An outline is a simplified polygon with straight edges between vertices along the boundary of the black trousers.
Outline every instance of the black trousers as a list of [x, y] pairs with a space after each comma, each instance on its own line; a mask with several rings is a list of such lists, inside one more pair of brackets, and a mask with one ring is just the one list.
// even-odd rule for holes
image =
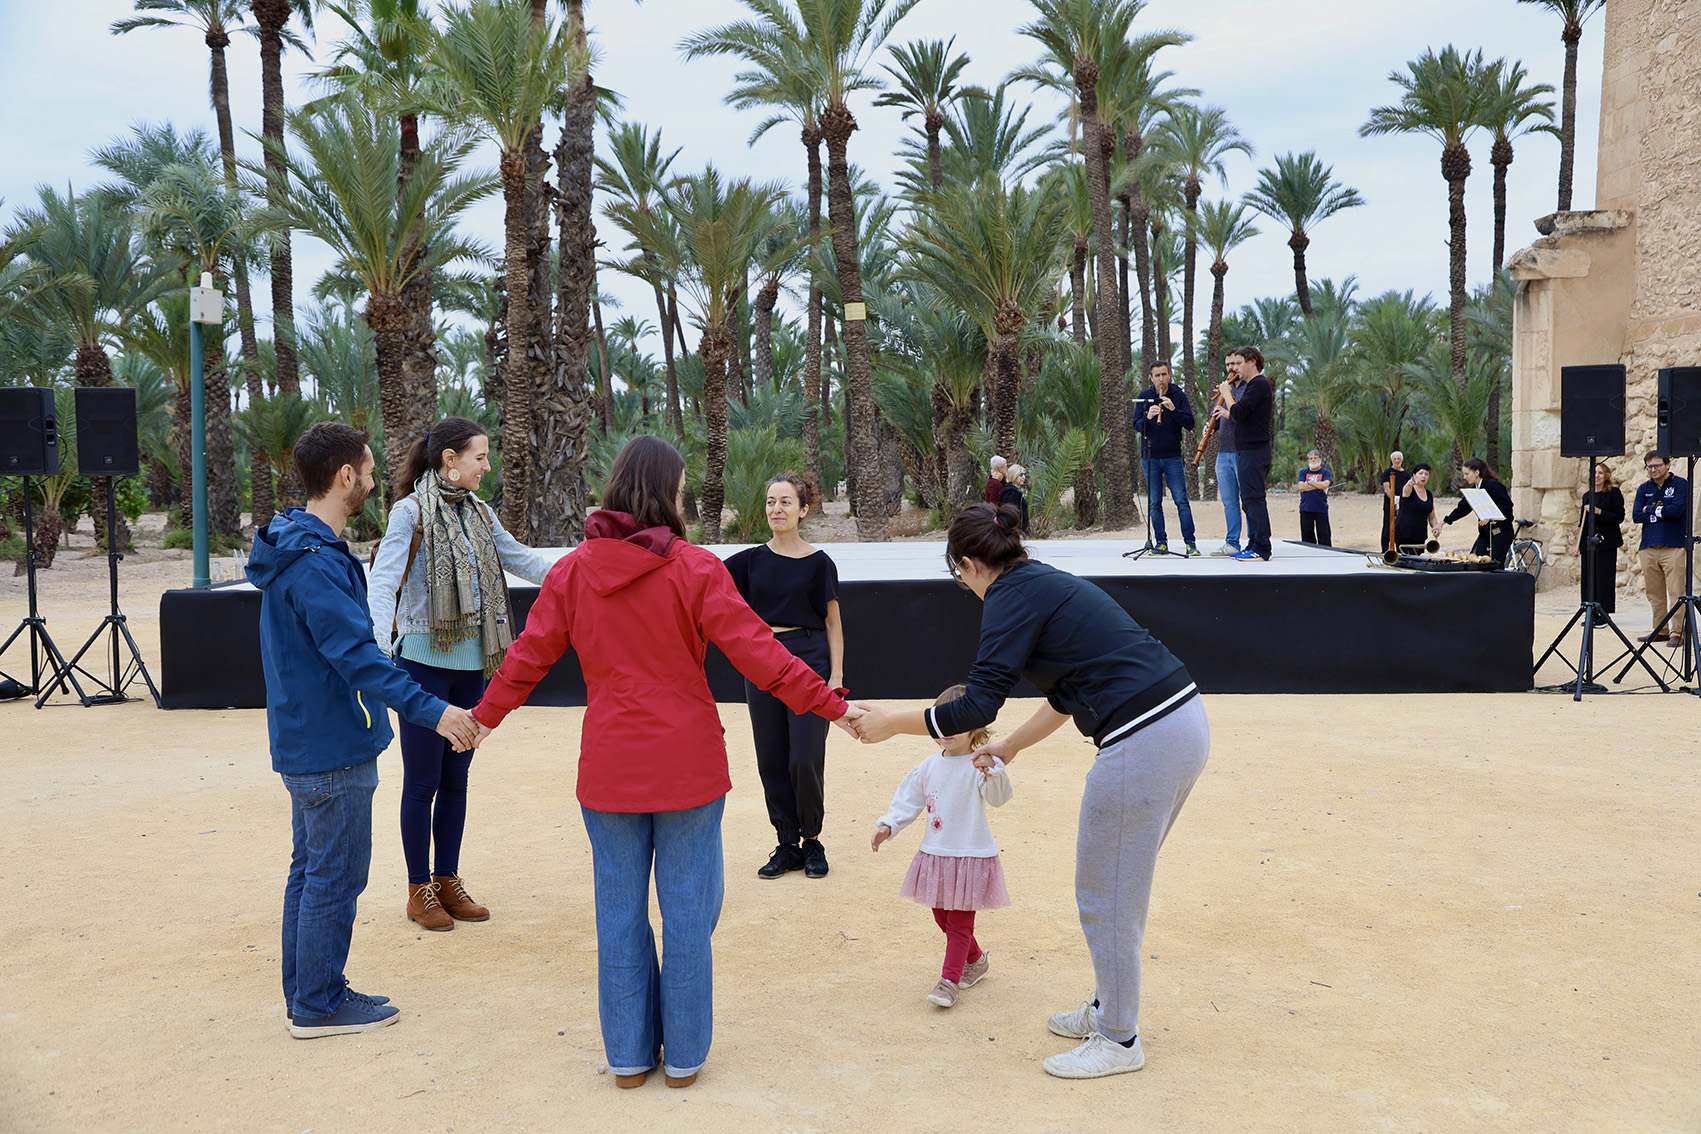
[[1582, 601], [1597, 601], [1605, 613], [1615, 613], [1616, 579], [1618, 548], [1614, 546], [1597, 546], [1592, 551], [1585, 547], [1582, 556]]
[[1272, 461], [1272, 449], [1268, 446], [1253, 451], [1237, 450], [1235, 457], [1241, 507], [1246, 518], [1248, 539], [1247, 546], [1262, 559], [1268, 560], [1272, 554], [1272, 535], [1266, 499], [1266, 482]]
[[1511, 522], [1507, 520], [1489, 522], [1486, 526], [1479, 527], [1477, 537], [1473, 545], [1473, 554], [1487, 555], [1492, 559], [1496, 569], [1503, 569], [1513, 538], [1513, 531]]
[[[782, 845], [820, 836], [824, 818], [824, 779], [825, 745], [830, 722], [814, 714], [793, 714], [781, 700], [746, 680], [745, 687], [759, 774], [764, 789], [769, 817]], [[825, 632], [814, 630], [796, 630], [776, 634], [777, 640], [824, 679], [830, 675], [830, 655]]]
[[1332, 546], [1332, 534], [1328, 512], [1310, 512], [1301, 510], [1299, 514], [1300, 521], [1301, 541], [1327, 547]]

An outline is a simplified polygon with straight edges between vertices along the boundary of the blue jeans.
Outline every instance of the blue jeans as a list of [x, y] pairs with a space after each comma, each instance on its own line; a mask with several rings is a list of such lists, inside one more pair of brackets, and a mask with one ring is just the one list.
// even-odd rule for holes
[[[706, 1061], [712, 1038], [713, 1014], [711, 937], [720, 916], [724, 891], [721, 826], [725, 797], [692, 809], [633, 814], [581, 808], [593, 853], [597, 927], [599, 1012], [609, 1070], [612, 1074], [632, 1075], [654, 1068], [665, 1045], [667, 1074], [679, 1077], [695, 1073]], [[648, 910], [652, 864], [663, 925], [666, 965], [659, 964]]]
[[341, 1007], [347, 983], [344, 970], [350, 947], [358, 897], [367, 885], [371, 855], [372, 801], [378, 781], [377, 760], [373, 759], [338, 770], [304, 775], [283, 774], [281, 778], [292, 799], [292, 856], [283, 909], [281, 962], [284, 997], [298, 1019], [319, 1019], [333, 1015]]
[[1215, 468], [1221, 502], [1225, 512], [1226, 526], [1226, 544], [1236, 550], [1240, 550], [1241, 518], [1237, 464], [1234, 453], [1218, 453]]
[[1147, 458], [1144, 463], [1148, 492], [1148, 500], [1155, 540], [1165, 542], [1167, 538], [1162, 504], [1164, 483], [1168, 483], [1170, 495], [1176, 504], [1185, 545], [1195, 544], [1195, 527], [1186, 489], [1183, 459], [1178, 455], [1173, 457]]

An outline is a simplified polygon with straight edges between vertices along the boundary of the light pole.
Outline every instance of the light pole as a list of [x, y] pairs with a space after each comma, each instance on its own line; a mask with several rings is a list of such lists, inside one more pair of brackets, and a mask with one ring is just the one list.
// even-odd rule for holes
[[192, 500], [193, 566], [193, 587], [204, 588], [210, 584], [204, 379], [204, 325], [222, 326], [223, 310], [223, 293], [213, 288], [213, 278], [211, 272], [202, 272], [200, 286], [190, 288]]

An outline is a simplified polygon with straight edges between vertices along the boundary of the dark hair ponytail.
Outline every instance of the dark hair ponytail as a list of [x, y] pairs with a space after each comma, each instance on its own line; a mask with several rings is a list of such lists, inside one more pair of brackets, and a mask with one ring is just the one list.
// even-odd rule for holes
[[441, 454], [445, 449], [461, 452], [476, 438], [489, 435], [483, 425], [463, 417], [449, 417], [433, 425], [427, 433], [413, 442], [392, 478], [393, 499], [399, 500], [413, 492], [415, 484], [428, 468], [440, 468]]
[[1494, 481], [1498, 482], [1500, 478], [1496, 474], [1492, 467], [1482, 458], [1472, 457], [1463, 462], [1463, 467], [1468, 468], [1478, 473], [1481, 478], [1486, 481]]
[[963, 510], [952, 522], [948, 530], [946, 554], [953, 560], [972, 559], [986, 568], [1000, 572], [1028, 561], [1020, 530], [1021, 515], [1019, 509], [1011, 504], [976, 503]]

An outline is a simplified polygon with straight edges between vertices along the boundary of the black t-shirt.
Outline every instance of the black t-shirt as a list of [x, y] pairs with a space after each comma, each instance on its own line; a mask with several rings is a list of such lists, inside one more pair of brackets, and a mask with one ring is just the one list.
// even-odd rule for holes
[[819, 550], [801, 559], [782, 556], [763, 544], [737, 553], [726, 560], [726, 565], [739, 592], [755, 613], [769, 625], [824, 630], [829, 602], [837, 598], [838, 577], [836, 565], [830, 556]]

